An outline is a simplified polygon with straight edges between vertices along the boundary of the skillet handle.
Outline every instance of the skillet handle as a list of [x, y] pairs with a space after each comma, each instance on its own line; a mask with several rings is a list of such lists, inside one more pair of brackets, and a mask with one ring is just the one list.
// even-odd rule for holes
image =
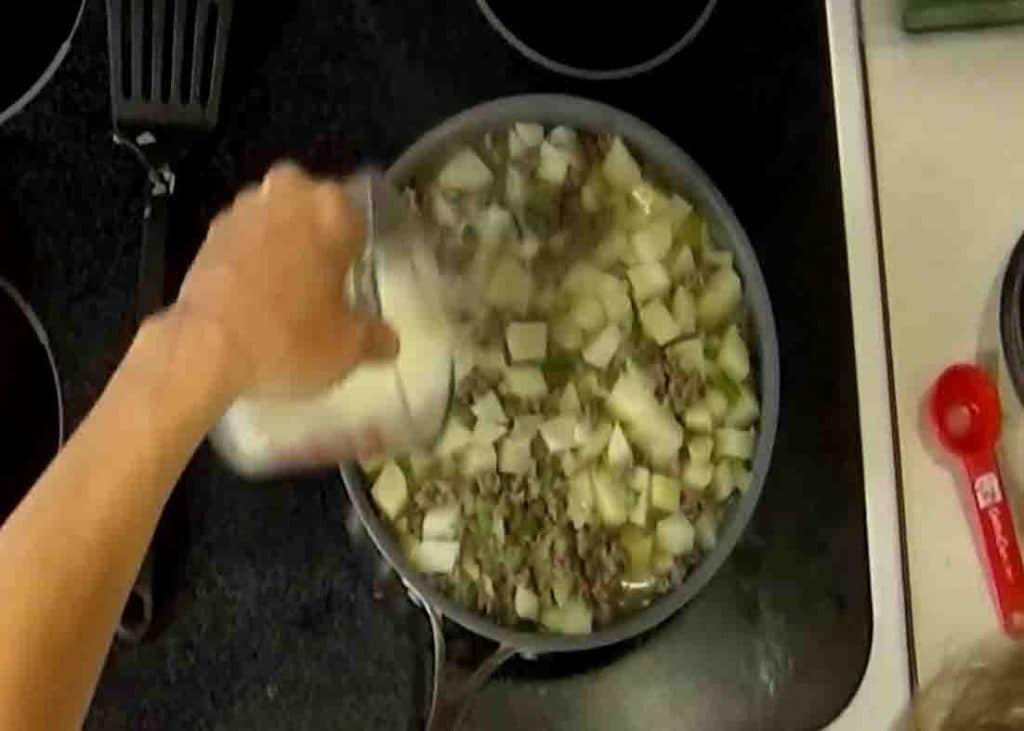
[[503, 643], [470, 672], [460, 671], [446, 660], [446, 645], [440, 612], [427, 601], [410, 583], [405, 586], [413, 601], [419, 605], [427, 616], [430, 625], [433, 643], [433, 688], [425, 731], [456, 731], [469, 699], [486, 684], [493, 674], [508, 660], [518, 652], [512, 647]]
[[[137, 292], [137, 323], [140, 327], [145, 318], [165, 307], [165, 265], [166, 243], [169, 225], [169, 210], [174, 185], [170, 181], [173, 176], [169, 169], [159, 171], [150, 171], [147, 191], [138, 269]], [[132, 588], [117, 630], [118, 639], [133, 645], [141, 642], [148, 632], [153, 619], [153, 550], [151, 545], [147, 552], [139, 574]]]

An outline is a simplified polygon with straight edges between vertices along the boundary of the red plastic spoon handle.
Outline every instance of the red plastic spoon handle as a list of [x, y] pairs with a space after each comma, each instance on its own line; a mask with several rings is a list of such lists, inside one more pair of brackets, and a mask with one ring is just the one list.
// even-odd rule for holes
[[1011, 511], [1005, 496], [1002, 482], [993, 452], [986, 452], [965, 458], [964, 463], [970, 483], [971, 500], [977, 524], [980, 530], [991, 585], [1004, 630], [1011, 634], [1024, 634], [1024, 569]]

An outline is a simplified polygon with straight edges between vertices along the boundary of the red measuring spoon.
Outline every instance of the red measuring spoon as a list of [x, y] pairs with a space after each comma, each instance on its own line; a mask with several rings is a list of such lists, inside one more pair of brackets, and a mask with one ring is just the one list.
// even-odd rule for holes
[[929, 416], [942, 445], [962, 463], [969, 481], [969, 501], [972, 523], [980, 533], [980, 540], [990, 585], [1004, 630], [1010, 634], [1024, 634], [1024, 571], [1010, 507], [1006, 499], [995, 455], [995, 447], [1001, 426], [1001, 412], [997, 389], [985, 373], [974, 365], [958, 364], [945, 369], [932, 387], [928, 405]]

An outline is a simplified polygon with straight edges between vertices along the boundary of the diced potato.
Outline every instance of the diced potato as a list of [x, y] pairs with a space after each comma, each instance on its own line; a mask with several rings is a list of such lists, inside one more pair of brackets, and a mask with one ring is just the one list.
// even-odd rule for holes
[[580, 191], [581, 203], [584, 210], [589, 213], [595, 213], [599, 212], [604, 204], [604, 198], [607, 188], [606, 182], [596, 167], [588, 177]]
[[414, 479], [422, 479], [432, 472], [437, 466], [437, 461], [429, 451], [415, 451], [409, 457], [409, 469], [413, 474]]
[[687, 443], [689, 457], [691, 462], [706, 463], [710, 463], [714, 445], [712, 437], [708, 435], [699, 435], [701, 436], [690, 437]]
[[609, 439], [607, 451], [607, 461], [610, 466], [617, 469], [621, 469], [632, 464], [633, 456], [629, 443], [620, 425], [616, 424]]
[[710, 433], [713, 427], [713, 423], [710, 411], [703, 402], [698, 402], [685, 410], [684, 415], [684, 425], [690, 432]]
[[359, 461], [360, 466], [367, 475], [375, 477], [383, 468], [388, 461], [386, 457], [377, 455], [379, 456], [364, 458]]
[[702, 257], [702, 261], [709, 266], [714, 267], [732, 267], [734, 259], [733, 252], [726, 250], [718, 250], [705, 247]]
[[400, 514], [408, 499], [408, 490], [405, 476], [400, 467], [393, 461], [389, 461], [383, 468], [375, 481], [371, 490], [371, 494], [377, 507], [389, 518], [393, 520]]
[[672, 301], [672, 311], [673, 317], [682, 334], [687, 336], [695, 334], [697, 327], [697, 321], [696, 298], [683, 286], [678, 286], [674, 293]]
[[570, 164], [570, 155], [564, 150], [545, 141], [541, 143], [539, 161], [536, 173], [539, 179], [556, 186], [561, 186], [566, 180]]
[[702, 491], [707, 488], [711, 482], [713, 475], [713, 465], [709, 462], [700, 462], [692, 460], [688, 460], [684, 466], [681, 479], [684, 486], [688, 489], [698, 491]]
[[636, 466], [633, 470], [630, 488], [639, 493], [647, 491], [650, 485], [651, 477], [650, 471], [646, 467], [640, 466]]
[[475, 400], [471, 410], [478, 420], [491, 422], [497, 424], [508, 424], [508, 418], [497, 395], [491, 390], [489, 390]]
[[620, 534], [619, 541], [626, 555], [628, 562], [628, 575], [635, 580], [641, 579], [649, 575], [651, 571], [651, 560], [653, 552], [654, 542], [654, 536], [634, 526], [630, 525], [624, 528]]
[[527, 587], [519, 584], [516, 588], [514, 598], [514, 605], [516, 614], [519, 618], [532, 621], [536, 621], [539, 616], [539, 610], [540, 606], [538, 596], [532, 590]]
[[422, 527], [423, 540], [450, 540], [456, 538], [460, 521], [460, 508], [458, 503], [430, 508], [424, 515]]
[[527, 197], [527, 184], [526, 179], [522, 172], [515, 166], [511, 166], [507, 168], [505, 182], [505, 198], [509, 206], [518, 211], [525, 205]]
[[715, 430], [715, 454], [719, 457], [729, 457], [741, 460], [748, 460], [753, 457], [754, 449], [754, 435], [752, 431], [725, 427]]
[[671, 287], [671, 281], [663, 266], [657, 262], [636, 265], [628, 270], [627, 275], [633, 290], [633, 296], [637, 304], [642, 304], [650, 300], [665, 295]]
[[753, 425], [757, 420], [760, 414], [759, 404], [756, 397], [748, 386], [744, 385], [740, 387], [739, 394], [724, 415], [724, 422], [726, 426], [744, 429]]
[[596, 297], [588, 296], [577, 300], [571, 311], [572, 321], [585, 333], [593, 333], [599, 331], [606, 323], [606, 317], [604, 309], [600, 301]]
[[517, 439], [524, 439], [528, 441], [535, 436], [544, 420], [543, 415], [528, 413], [515, 416], [514, 427], [510, 436]]
[[574, 129], [563, 125], [559, 125], [552, 129], [548, 134], [547, 138], [549, 143], [564, 150], [577, 150], [580, 146], [578, 134]]
[[688, 246], [681, 243], [669, 257], [668, 271], [674, 281], [679, 282], [693, 275], [696, 271], [696, 264], [692, 249]]
[[695, 529], [688, 519], [681, 513], [677, 513], [661, 520], [657, 523], [655, 536], [657, 547], [671, 556], [683, 555], [693, 551], [695, 542]]
[[508, 430], [506, 426], [496, 422], [478, 419], [473, 430], [472, 441], [476, 444], [492, 444], [506, 434]]
[[493, 203], [480, 211], [474, 220], [473, 226], [479, 240], [479, 245], [483, 247], [492, 248], [503, 242], [513, 227], [513, 220], [511, 215], [505, 208]]
[[583, 347], [584, 335], [583, 331], [572, 316], [564, 316], [554, 321], [551, 330], [551, 335], [554, 342], [566, 351], [574, 352], [579, 350]]
[[659, 345], [663, 346], [682, 335], [682, 330], [664, 305], [660, 300], [654, 300], [641, 307], [639, 314], [640, 322], [646, 336]]
[[681, 501], [681, 485], [679, 481], [671, 477], [659, 474], [652, 474], [651, 479], [650, 501], [652, 507], [667, 513], [674, 513], [679, 509]]
[[669, 199], [649, 182], [643, 181], [630, 192], [630, 197], [644, 218], [669, 211]]
[[673, 234], [679, 233], [684, 223], [693, 211], [692, 204], [677, 194], [673, 194], [670, 199], [668, 205], [668, 217], [672, 225]]
[[472, 440], [472, 432], [460, 421], [455, 417], [451, 417], [448, 421], [443, 432], [434, 449], [434, 455], [443, 458], [452, 455], [470, 444]]
[[471, 148], [467, 147], [455, 153], [441, 170], [438, 181], [441, 187], [445, 189], [466, 192], [478, 191], [489, 186], [493, 180], [493, 174], [487, 166]]
[[541, 425], [539, 431], [544, 442], [550, 452], [557, 453], [570, 449], [575, 445], [575, 432], [577, 425], [577, 417], [570, 415], [561, 415], [548, 420]]
[[703, 551], [708, 552], [712, 551], [717, 544], [717, 538], [718, 530], [715, 515], [710, 511], [706, 509], [700, 513], [695, 522], [695, 530], [697, 542]]
[[582, 354], [583, 360], [589, 364], [599, 369], [606, 368], [616, 353], [622, 341], [622, 335], [618, 327], [613, 324], [606, 327], [584, 350]]
[[[635, 502], [630, 512], [629, 519], [630, 523], [642, 527], [646, 527], [648, 519], [648, 511], [650, 499], [649, 479], [638, 492]], [[633, 484], [634, 490], [636, 485], [635, 474]]]
[[613, 142], [602, 164], [602, 171], [606, 180], [615, 189], [625, 193], [631, 191], [642, 182], [642, 174], [639, 166], [620, 137], [616, 137]]
[[552, 580], [551, 593], [556, 605], [560, 607], [564, 606], [570, 599], [574, 583], [573, 578], [567, 569], [556, 569]]
[[581, 414], [582, 406], [576, 387], [571, 381], [566, 386], [559, 400], [558, 411], [563, 414], [577, 415]]
[[564, 476], [570, 477], [576, 474], [580, 468], [580, 461], [576, 454], [571, 449], [558, 454], [559, 466]]
[[514, 256], [506, 256], [500, 260], [496, 266], [487, 286], [485, 297], [486, 304], [499, 310], [521, 315], [526, 313], [529, 307], [533, 291], [533, 280], [521, 263]]
[[608, 275], [590, 262], [582, 261], [573, 264], [566, 273], [561, 285], [563, 290], [574, 297], [578, 298], [583, 296], [592, 295], [599, 289], [602, 283]]
[[623, 487], [612, 474], [602, 469], [593, 470], [591, 478], [593, 483], [595, 502], [598, 514], [603, 524], [609, 527], [617, 527], [626, 523], [628, 517], [625, 492]]
[[530, 440], [511, 436], [502, 441], [499, 447], [498, 469], [502, 474], [521, 475], [529, 473], [534, 463], [531, 453]]
[[715, 271], [708, 279], [698, 299], [697, 307], [698, 321], [701, 326], [707, 329], [714, 329], [724, 323], [733, 313], [739, 305], [742, 295], [742, 284], [738, 275], [730, 268], [722, 268]]
[[750, 488], [752, 481], [752, 474], [750, 470], [745, 467], [738, 465], [734, 465], [734, 478], [736, 487], [742, 494]]
[[672, 244], [672, 232], [670, 222], [666, 219], [656, 219], [633, 233], [631, 243], [637, 259], [642, 263], [660, 262], [670, 251]]
[[731, 461], [726, 459], [721, 459], [715, 466], [712, 481], [712, 493], [717, 501], [721, 502], [727, 499], [732, 493], [735, 488], [735, 478]]
[[694, 373], [702, 377], [705, 372], [704, 344], [702, 336], [697, 336], [671, 345], [666, 351], [669, 357], [677, 368], [686, 373]]
[[514, 362], [520, 361], [541, 360], [545, 358], [547, 350], [547, 324], [542, 322], [513, 322], [506, 327], [506, 340], [510, 358]]
[[458, 541], [427, 540], [414, 545], [410, 552], [410, 560], [413, 566], [418, 570], [425, 573], [443, 574], [448, 573], [454, 568], [458, 559], [460, 546]]
[[589, 370], [578, 377], [574, 380], [581, 398], [606, 398], [608, 394], [607, 389], [603, 387], [596, 372]]
[[643, 379], [627, 371], [620, 376], [606, 402], [607, 406], [612, 414], [627, 426], [636, 444], [652, 457], [678, 451], [683, 444], [683, 431], [670, 410], [657, 401], [652, 390]]
[[675, 566], [676, 562], [674, 557], [663, 550], [657, 547], [657, 540], [655, 540], [655, 549], [653, 553], [651, 563], [652, 571], [655, 576], [664, 576], [670, 573]]
[[472, 477], [497, 470], [497, 454], [492, 444], [472, 443], [462, 454], [459, 468], [461, 476]]
[[598, 295], [604, 308], [608, 321], [617, 324], [622, 323], [632, 318], [632, 303], [629, 296], [629, 286], [627, 282], [611, 275], [607, 275], [602, 281], [598, 290]]
[[598, 457], [606, 448], [613, 430], [613, 425], [609, 422], [603, 421], [595, 426], [589, 427], [581, 423], [576, 430], [576, 442], [579, 447], [579, 455], [582, 462], [587, 462]]
[[579, 529], [593, 522], [594, 506], [594, 493], [590, 470], [583, 470], [574, 475], [569, 481], [567, 496], [567, 516], [575, 528]]
[[536, 400], [544, 397], [548, 392], [547, 386], [543, 373], [540, 368], [533, 366], [511, 366], [505, 371], [504, 386], [509, 394], [525, 400]]
[[527, 148], [533, 148], [539, 146], [544, 139], [544, 129], [542, 125], [537, 123], [530, 123], [518, 122], [513, 125], [512, 130], [522, 141]]
[[588, 606], [579, 598], [571, 598], [564, 606], [545, 608], [541, 614], [541, 624], [548, 630], [562, 634], [577, 635], [589, 634], [592, 630], [592, 613]]
[[657, 470], [665, 474], [674, 475], [678, 475], [680, 471], [680, 459], [679, 450], [666, 447], [651, 452], [649, 461], [652, 469]]
[[713, 422], [717, 425], [722, 423], [729, 408], [729, 401], [726, 395], [719, 389], [713, 387], [708, 389], [703, 400], [711, 415]]
[[693, 250], [702, 249], [705, 236], [705, 232], [706, 228], [704, 220], [700, 213], [695, 210], [682, 222], [676, 234], [680, 242]]
[[434, 219], [439, 225], [454, 229], [459, 223], [459, 216], [454, 205], [448, 200], [440, 189], [436, 187], [432, 187], [429, 194], [429, 208]]
[[599, 243], [594, 252], [594, 260], [602, 266], [608, 267], [619, 262], [627, 264], [635, 263], [635, 255], [630, 245], [629, 238], [624, 230], [617, 228], [613, 228], [608, 233]]
[[750, 373], [750, 358], [747, 346], [742, 338], [736, 325], [731, 325], [726, 331], [721, 341], [716, 358], [716, 364], [721, 371], [736, 383], [743, 382]]

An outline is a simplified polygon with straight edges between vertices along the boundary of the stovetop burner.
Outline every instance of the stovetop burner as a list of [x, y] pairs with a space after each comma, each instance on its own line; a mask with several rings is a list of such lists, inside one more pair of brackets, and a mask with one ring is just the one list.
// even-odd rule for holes
[[[676, 141], [704, 167], [730, 200], [750, 235], [764, 270], [777, 318], [782, 362], [782, 410], [772, 467], [756, 517], [731, 559], [699, 597], [663, 626], [636, 641], [590, 653], [514, 660], [470, 703], [466, 728], [513, 729], [692, 728], [697, 729], [818, 728], [833, 720], [853, 696], [867, 663], [873, 625], [865, 533], [864, 495], [849, 290], [824, 6], [814, 2], [784, 11], [723, 4], [694, 45], [658, 71], [616, 85], [582, 88], [576, 92], [612, 103], [647, 120]], [[487, 644], [458, 633], [460, 642]]]
[[552, 70], [579, 78], [598, 79], [625, 78], [651, 69], [667, 61], [692, 41], [702, 29], [716, 5], [716, 0], [677, 0], [673, 2], [642, 0], [615, 12], [602, 12], [588, 0], [574, 0], [552, 3], [541, 0], [477, 0], [481, 11], [495, 29], [514, 47], [528, 58]]

